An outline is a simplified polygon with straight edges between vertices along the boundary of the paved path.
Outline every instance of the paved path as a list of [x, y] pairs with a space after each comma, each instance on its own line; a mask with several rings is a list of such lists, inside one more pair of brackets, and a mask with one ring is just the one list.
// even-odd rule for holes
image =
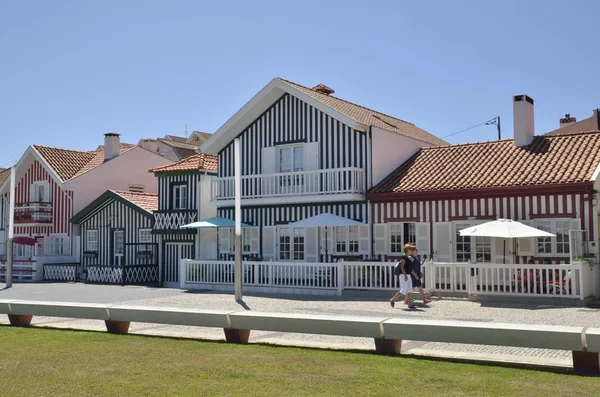
[[[279, 296], [246, 295], [243, 304], [235, 303], [233, 294], [205, 293], [190, 293], [174, 289], [136, 287], [102, 286], [79, 284], [16, 284], [9, 290], [0, 290], [0, 299], [26, 299], [98, 303], [123, 303], [147, 306], [239, 310], [244, 309], [257, 311], [362, 316], [387, 316], [392, 317], [530, 324], [564, 325], [600, 327], [600, 309], [573, 307], [560, 307], [533, 305], [517, 305], [470, 302], [462, 299], [450, 299], [436, 300], [428, 306], [420, 306], [416, 311], [408, 311], [398, 306], [392, 309], [385, 299], [381, 300], [358, 298]], [[571, 352], [567, 351], [440, 343], [431, 343], [415, 341], [403, 341], [403, 351], [408, 354], [504, 361], [561, 366], [571, 366]], [[373, 349], [373, 339], [348, 337], [253, 331], [250, 340], [254, 342], [336, 348]], [[211, 328], [132, 323], [130, 329], [132, 333], [211, 339], [223, 339], [222, 330]], [[103, 322], [91, 320], [60, 319], [47, 317], [34, 317], [33, 325], [105, 331]], [[7, 316], [0, 316], [0, 323], [8, 323]]]

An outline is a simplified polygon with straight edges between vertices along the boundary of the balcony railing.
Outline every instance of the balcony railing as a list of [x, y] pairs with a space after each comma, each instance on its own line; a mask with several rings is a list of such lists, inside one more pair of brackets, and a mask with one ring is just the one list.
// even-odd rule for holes
[[25, 224], [52, 223], [52, 203], [48, 202], [27, 202], [23, 203], [19, 203], [15, 204], [15, 209], [14, 220], [15, 224]]
[[198, 215], [196, 210], [160, 210], [158, 211], [154, 211], [155, 224], [154, 225], [154, 230], [179, 230], [183, 225], [198, 221], [197, 215]]
[[[365, 193], [364, 170], [359, 168], [334, 169], [254, 175], [242, 176], [241, 181], [242, 199], [286, 196], [311, 195], [322, 195], [352, 193]], [[234, 177], [225, 177], [212, 180], [211, 195], [211, 200], [234, 200]]]

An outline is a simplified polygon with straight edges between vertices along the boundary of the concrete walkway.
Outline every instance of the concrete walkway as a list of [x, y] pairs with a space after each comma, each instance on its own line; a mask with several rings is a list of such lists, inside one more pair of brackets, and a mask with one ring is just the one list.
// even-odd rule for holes
[[[557, 307], [534, 305], [514, 305], [472, 302], [461, 299], [450, 299], [436, 300], [427, 306], [419, 305], [415, 311], [404, 310], [401, 304], [391, 309], [386, 299], [338, 298], [295, 296], [270, 296], [246, 295], [243, 303], [239, 304], [234, 301], [232, 294], [203, 293], [190, 293], [175, 289], [135, 287], [103, 286], [79, 284], [16, 284], [11, 289], [0, 290], [0, 299], [19, 299], [97, 303], [123, 303], [146, 306], [213, 309], [317, 314], [326, 315], [375, 316], [506, 323], [587, 326], [600, 328], [600, 309], [576, 307]], [[403, 341], [403, 353], [417, 355], [524, 363], [568, 367], [572, 365], [570, 351], [519, 348], [410, 341]], [[348, 337], [253, 331], [249, 341], [286, 345], [349, 349], [374, 349], [373, 339]], [[138, 334], [224, 340], [222, 329], [138, 323], [131, 323], [130, 332]], [[32, 324], [38, 326], [106, 331], [102, 321], [35, 317]], [[0, 324], [8, 324], [8, 316], [0, 316]]]

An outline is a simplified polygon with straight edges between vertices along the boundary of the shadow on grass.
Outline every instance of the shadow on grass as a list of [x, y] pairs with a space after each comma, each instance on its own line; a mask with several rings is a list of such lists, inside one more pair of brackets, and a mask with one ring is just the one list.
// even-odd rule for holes
[[[351, 349], [341, 349], [327, 348], [304, 346], [282, 345], [265, 342], [251, 342], [247, 344], [235, 344], [235, 346], [251, 348], [254, 346], [259, 346], [277, 349], [298, 349], [304, 351], [325, 352], [329, 352], [337, 354], [359, 354], [363, 355], [376, 356], [384, 360], [410, 359], [426, 362], [453, 363], [491, 367], [499, 367], [516, 369], [537, 372], [541, 372], [568, 375], [579, 377], [588, 377], [591, 375], [584, 375], [574, 374], [572, 367], [550, 366], [543, 366], [534, 364], [472, 359], [423, 356], [411, 354], [406, 354], [395, 356], [380, 355], [373, 350]], [[125, 335], [117, 335], [109, 334], [105, 331], [95, 330], [87, 330], [68, 328], [40, 327], [33, 326], [17, 328], [7, 324], [0, 324], [0, 329], [22, 329], [24, 328], [39, 331], [49, 330], [56, 331], [65, 331], [79, 333], [90, 333], [101, 334], [113, 337], [138, 338], [145, 338], [161, 340], [190, 341], [205, 344], [213, 344], [234, 345], [222, 340], [216, 340], [196, 338], [181, 336], [150, 335], [130, 333]]]

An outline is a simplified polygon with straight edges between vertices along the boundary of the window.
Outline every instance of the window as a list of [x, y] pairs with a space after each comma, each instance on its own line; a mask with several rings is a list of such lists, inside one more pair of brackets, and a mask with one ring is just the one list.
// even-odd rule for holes
[[187, 207], [187, 186], [185, 185], [177, 185], [173, 187], [173, 209], [186, 209]]
[[459, 232], [461, 230], [472, 226], [472, 224], [455, 224], [456, 258], [457, 262], [491, 263], [492, 259], [492, 239], [488, 237], [477, 237], [461, 236]]
[[351, 253], [355, 253], [359, 252], [359, 227], [357, 226], [350, 226], [348, 229], [348, 236], [349, 234], [348, 243], [348, 252]]
[[491, 238], [487, 237], [475, 237], [475, 257], [477, 263], [491, 263]]
[[279, 257], [281, 260], [296, 261], [300, 261], [304, 260], [304, 228], [281, 228], [279, 231], [279, 247], [280, 253]]
[[[219, 230], [221, 249], [224, 252], [228, 252], [235, 253], [235, 228], [223, 228]], [[253, 253], [252, 248], [252, 228], [248, 227], [242, 227], [242, 253], [245, 254]], [[227, 240], [227, 243], [223, 242]]]
[[151, 229], [140, 229], [139, 231], [139, 235], [138, 239], [139, 243], [152, 243], [152, 238]]
[[556, 242], [557, 254], [569, 254], [569, 239], [570, 221], [556, 221]]
[[338, 227], [336, 228], [335, 237], [335, 246], [336, 252], [341, 253], [346, 252], [346, 231], [344, 227]]
[[280, 172], [298, 172], [304, 170], [304, 146], [295, 146], [293, 147], [285, 147], [280, 149]]
[[145, 186], [139, 185], [129, 185], [129, 191], [133, 193], [144, 193], [145, 191]]
[[31, 185], [30, 200], [32, 202], [40, 203], [49, 202], [49, 184], [45, 181], [36, 181]]
[[85, 251], [97, 251], [98, 249], [98, 230], [87, 230], [86, 233], [86, 247]]
[[50, 255], [54, 255], [58, 256], [63, 255], [70, 255], [70, 240], [68, 235], [64, 234], [65, 235], [50, 235], [49, 240], [50, 238], [50, 243], [49, 247], [46, 243], [46, 252]]
[[459, 232], [461, 230], [470, 227], [470, 225], [460, 224], [456, 225], [456, 262], [471, 262], [471, 237], [465, 236], [461, 236]]
[[571, 219], [545, 219], [535, 221], [535, 227], [539, 229], [556, 235], [556, 237], [537, 237], [536, 252], [540, 255], [568, 255], [570, 252], [569, 232], [571, 228]]
[[393, 253], [403, 254], [404, 245], [410, 243], [416, 244], [416, 223], [394, 223], [390, 225], [390, 252]]
[[[242, 228], [242, 253], [246, 253], [251, 251], [251, 229], [247, 228]], [[233, 240], [234, 242], [235, 244], [235, 240]], [[235, 229], [234, 232], [235, 234]]]
[[[552, 244], [551, 237], [537, 237], [537, 254], [552, 254]], [[541, 230], [549, 232], [553, 231], [552, 230], [552, 221], [536, 221], [536, 227]]]

